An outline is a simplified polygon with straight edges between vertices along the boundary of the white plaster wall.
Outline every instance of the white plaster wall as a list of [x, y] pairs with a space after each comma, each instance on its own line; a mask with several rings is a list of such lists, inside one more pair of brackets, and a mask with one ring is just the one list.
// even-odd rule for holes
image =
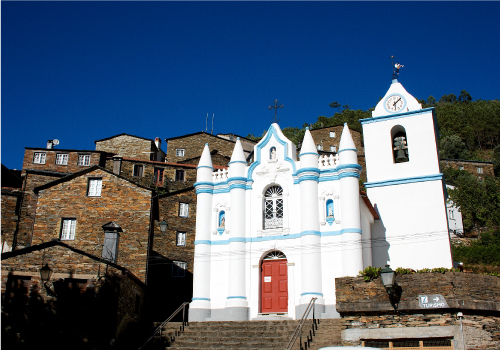
[[[363, 128], [366, 160], [367, 176], [368, 182], [372, 182], [404, 178], [438, 174], [440, 171], [432, 111], [426, 111], [419, 115], [409, 114], [396, 119], [392, 119], [382, 120], [375, 122], [363, 124]], [[409, 162], [401, 163], [394, 163], [393, 156], [393, 149], [391, 133], [392, 126], [400, 125], [405, 128], [407, 136]]]
[[373, 245], [373, 256], [387, 256], [387, 243], [388, 247], [388, 259], [392, 268], [401, 267], [417, 269], [439, 267], [451, 268], [452, 263], [450, 250], [446, 212], [442, 181], [428, 181], [370, 188], [367, 189], [368, 196], [380, 215], [380, 222], [373, 226], [372, 236], [374, 240]]

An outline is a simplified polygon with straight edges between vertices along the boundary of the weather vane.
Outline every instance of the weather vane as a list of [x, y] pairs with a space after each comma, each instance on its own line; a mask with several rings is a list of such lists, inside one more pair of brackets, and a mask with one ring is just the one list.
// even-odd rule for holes
[[399, 74], [399, 69], [405, 66], [401, 65], [403, 64], [398, 63], [394, 63], [394, 58], [396, 58], [392, 55], [390, 56], [391, 60], [391, 63], [393, 67], [393, 72], [392, 79], [397, 79], [397, 78]]
[[279, 121], [277, 118], [277, 110], [278, 108], [282, 108], [285, 106], [281, 104], [278, 105], [278, 101], [277, 98], [274, 102], [274, 106], [269, 106], [268, 109], [274, 109], [275, 114], [274, 119], [274, 123], [280, 122]]

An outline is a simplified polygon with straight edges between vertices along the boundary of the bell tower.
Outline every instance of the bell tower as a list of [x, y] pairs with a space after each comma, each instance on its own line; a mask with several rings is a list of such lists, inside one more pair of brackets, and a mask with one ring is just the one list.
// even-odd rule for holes
[[361, 120], [364, 138], [367, 175], [366, 189], [368, 197], [381, 217], [372, 230], [372, 239], [380, 243], [373, 245], [373, 262], [375, 266], [384, 266], [388, 261], [392, 268], [400, 267], [417, 269], [435, 267], [448, 267], [452, 265], [446, 212], [444, 182], [443, 175], [440, 170], [438, 150], [438, 130], [434, 108], [422, 109], [420, 104], [398, 81], [398, 73], [402, 65], [395, 64], [391, 84], [387, 92], [372, 113], [372, 117]]

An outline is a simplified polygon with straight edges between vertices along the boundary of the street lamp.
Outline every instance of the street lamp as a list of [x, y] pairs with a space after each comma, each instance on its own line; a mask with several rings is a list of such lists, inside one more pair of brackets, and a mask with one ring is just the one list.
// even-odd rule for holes
[[382, 282], [389, 294], [393, 293], [396, 272], [392, 270], [388, 264], [387, 264], [380, 274], [381, 276]]
[[167, 223], [164, 219], [163, 221], [159, 223], [160, 229], [160, 230], [162, 233], [166, 233], [167, 229]]
[[40, 274], [41, 280], [44, 284], [45, 283], [49, 280], [51, 276], [53, 271], [52, 270], [48, 265], [47, 262], [40, 270]]

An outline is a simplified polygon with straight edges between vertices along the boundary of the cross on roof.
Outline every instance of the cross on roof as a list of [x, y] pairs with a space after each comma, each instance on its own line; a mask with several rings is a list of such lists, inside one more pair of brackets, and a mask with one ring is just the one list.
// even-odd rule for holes
[[281, 104], [279, 106], [278, 103], [279, 103], [277, 99], [274, 102], [274, 106], [272, 105], [267, 108], [270, 109], [274, 109], [275, 114], [273, 123], [276, 123], [280, 121], [277, 119], [277, 110], [278, 108], [282, 108], [285, 106]]

